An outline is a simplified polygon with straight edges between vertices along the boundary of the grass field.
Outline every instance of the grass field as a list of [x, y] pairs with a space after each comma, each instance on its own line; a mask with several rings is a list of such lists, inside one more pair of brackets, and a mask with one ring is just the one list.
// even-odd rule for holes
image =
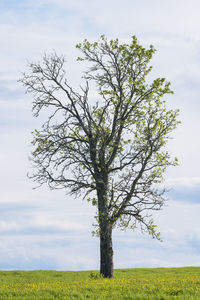
[[93, 299], [97, 300], [106, 299], [120, 300], [137, 299], [155, 299], [159, 300], [170, 299], [192, 299], [196, 300], [200, 299], [200, 267], [189, 267], [185, 268], [168, 268], [146, 269], [123, 269], [115, 270], [115, 279], [103, 279], [98, 277], [98, 271], [86, 271], [72, 272], [68, 271], [64, 272], [60, 271], [0, 271], [0, 299], [11, 300], [9, 299], [22, 300], [45, 300], [58, 299], [62, 300], [87, 299]]

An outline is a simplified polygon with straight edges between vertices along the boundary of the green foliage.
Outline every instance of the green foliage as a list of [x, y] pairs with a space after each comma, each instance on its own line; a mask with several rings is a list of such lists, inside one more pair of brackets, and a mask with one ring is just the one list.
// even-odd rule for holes
[[127, 300], [134, 299], [141, 300], [148, 299], [155, 300], [159, 299], [168, 300], [177, 299], [181, 300], [196, 299], [200, 299], [200, 267], [188, 267], [184, 268], [175, 268], [139, 269], [123, 269], [115, 270], [115, 279], [105, 279], [100, 276], [98, 271], [64, 272], [60, 271], [0, 271], [0, 299], [5, 300], [52, 300], [56, 299], [65, 300], [73, 300], [78, 299], [83, 300], [88, 299]]
[[89, 275], [89, 277], [92, 281], [93, 280], [103, 279], [103, 278], [102, 274], [95, 272], [92, 271]]
[[155, 238], [160, 241], [163, 242], [162, 238], [161, 240], [161, 236], [160, 232], [157, 232], [156, 230], [158, 226], [154, 224], [154, 220], [152, 219], [151, 219], [148, 225], [148, 230], [150, 235], [154, 238]]
[[97, 199], [93, 197], [93, 198], [88, 197], [87, 200], [87, 201], [92, 203], [93, 206], [96, 206], [97, 204]]

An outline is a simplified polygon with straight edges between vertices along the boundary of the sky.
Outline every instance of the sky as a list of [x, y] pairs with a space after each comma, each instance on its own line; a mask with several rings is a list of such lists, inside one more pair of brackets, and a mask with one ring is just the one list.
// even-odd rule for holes
[[155, 0], [109, 0], [0, 0], [0, 146], [0, 270], [27, 270], [44, 269], [67, 270], [90, 270], [99, 268], [99, 239], [92, 236], [95, 210], [87, 202], [68, 196], [63, 190], [51, 191], [45, 186], [38, 189], [32, 189], [35, 185], [27, 176], [30, 166], [29, 156], [31, 152], [31, 131], [41, 126], [41, 120], [32, 116], [32, 96], [24, 93], [24, 89], [17, 81], [27, 69], [27, 61], [40, 61], [44, 53], [51, 53], [54, 49], [59, 54], [64, 54], [66, 58], [66, 75], [73, 86], [78, 86], [82, 70], [76, 58], [79, 54], [75, 45], [86, 38], [94, 42], [104, 33], [109, 39], [118, 37], [121, 42], [128, 42], [134, 34], [145, 48], [153, 44], [157, 51], [152, 61], [152, 78], [165, 77], [171, 82], [175, 94], [166, 98], [169, 107], [180, 109], [181, 124], [174, 134], [168, 145], [169, 153], [179, 158], [179, 167], [168, 169], [165, 185], [170, 189], [167, 205], [153, 216], [164, 241], [162, 243], [138, 231], [121, 231], [116, 229], [113, 233], [114, 261], [114, 268], [162, 267], [200, 266], [200, 146], [199, 134], [200, 130], [199, 114], [200, 110], [200, 2], [196, 0], [167, 0], [163, 1]]

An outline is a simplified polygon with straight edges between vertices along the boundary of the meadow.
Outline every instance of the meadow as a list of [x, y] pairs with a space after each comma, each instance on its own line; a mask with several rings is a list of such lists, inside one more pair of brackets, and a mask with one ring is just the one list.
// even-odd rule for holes
[[93, 299], [97, 300], [106, 299], [120, 300], [137, 299], [155, 299], [159, 300], [172, 299], [178, 299], [185, 300], [192, 299], [196, 300], [200, 299], [200, 267], [187, 267], [185, 268], [172, 268], [140, 269], [119, 269], [114, 272], [115, 278], [111, 279], [104, 279], [100, 277], [98, 271], [79, 271], [75, 272], [69, 271], [0, 271], [0, 300], [7, 300], [13, 299], [17, 300], [49, 300], [58, 299], [62, 300]]

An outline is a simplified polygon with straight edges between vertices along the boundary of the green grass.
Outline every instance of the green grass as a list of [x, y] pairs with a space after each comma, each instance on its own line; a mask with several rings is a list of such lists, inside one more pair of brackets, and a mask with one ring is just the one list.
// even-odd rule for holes
[[150, 300], [155, 299], [159, 300], [172, 299], [178, 299], [185, 300], [192, 299], [196, 300], [200, 299], [200, 267], [188, 267], [184, 268], [168, 268], [146, 269], [123, 269], [115, 270], [115, 279], [106, 279], [98, 278], [98, 271], [84, 271], [74, 272], [68, 271], [64, 272], [58, 271], [0, 271], [0, 300], [8, 300], [12, 299], [19, 300], [45, 300], [58, 299], [62, 300], [89, 299], [102, 300], [100, 299], [119, 300], [137, 299]]

